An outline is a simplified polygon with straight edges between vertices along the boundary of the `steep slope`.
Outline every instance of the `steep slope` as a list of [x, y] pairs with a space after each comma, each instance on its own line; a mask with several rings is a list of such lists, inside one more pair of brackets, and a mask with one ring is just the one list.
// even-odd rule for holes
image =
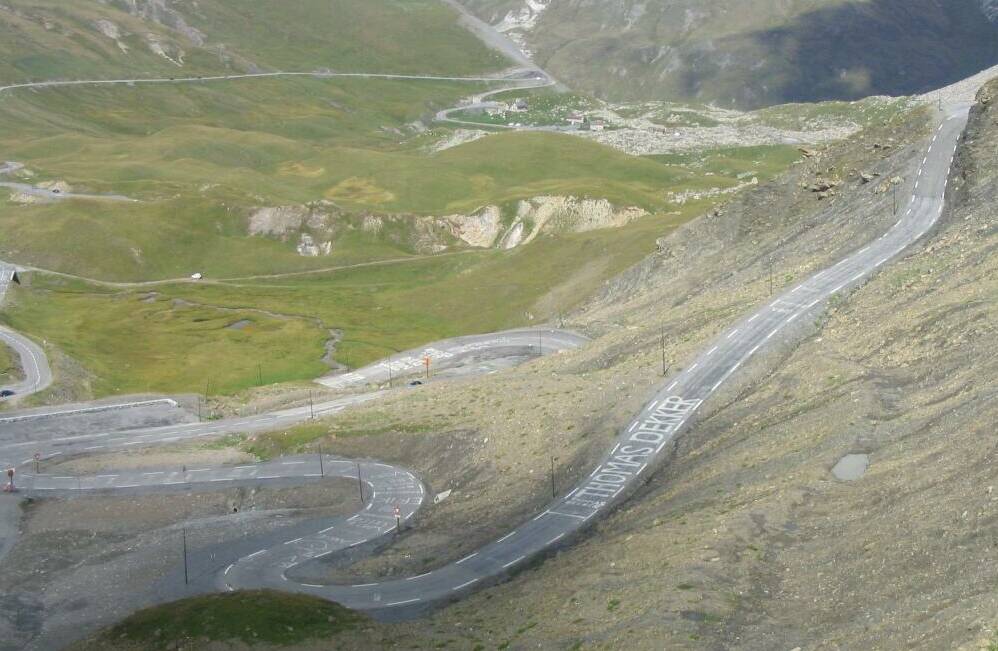
[[568, 0], [513, 2], [506, 0], [467, 0], [468, 6], [521, 42], [540, 64], [569, 85], [611, 99], [663, 99], [711, 102], [726, 106], [755, 107], [785, 102], [856, 98], [876, 94], [912, 94], [949, 83], [998, 63], [998, 27], [985, 19], [985, 12], [994, 19], [997, 6], [989, 0], [676, 0], [625, 0], [609, 3]]

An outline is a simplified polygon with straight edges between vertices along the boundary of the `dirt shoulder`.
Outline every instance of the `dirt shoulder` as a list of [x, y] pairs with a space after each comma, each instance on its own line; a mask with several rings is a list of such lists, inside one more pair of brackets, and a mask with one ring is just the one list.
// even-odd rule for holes
[[23, 370], [21, 367], [19, 358], [13, 350], [4, 344], [0, 344], [0, 384], [5, 384], [18, 382], [24, 378]]

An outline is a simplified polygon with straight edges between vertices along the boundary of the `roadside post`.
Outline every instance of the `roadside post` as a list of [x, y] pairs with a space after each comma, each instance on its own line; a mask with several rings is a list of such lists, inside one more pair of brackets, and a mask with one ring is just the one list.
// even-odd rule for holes
[[665, 347], [665, 329], [663, 325], [661, 328], [661, 339], [660, 337], [661, 345], [662, 373], [663, 377], [667, 374], [666, 356]]
[[34, 469], [36, 475], [40, 472], [40, 461], [41, 457], [40, 453], [37, 452], [33, 454]]
[[551, 487], [552, 499], [556, 498], [555, 472], [554, 463], [556, 458], [552, 455], [550, 458], [550, 471]]
[[7, 485], [4, 488], [4, 492], [15, 492], [16, 488], [15, 487], [14, 480], [15, 468], [8, 468], [6, 472], [7, 473], [8, 481]]
[[185, 585], [189, 585], [188, 553], [186, 530], [186, 528], [182, 528], [183, 542], [183, 550], [184, 572]]
[[318, 456], [320, 468], [320, 476], [324, 478], [324, 470], [322, 452], [321, 444], [318, 449]]
[[365, 503], [364, 502], [364, 496], [363, 485], [361, 475], [361, 469], [360, 464], [358, 461], [356, 465], [357, 467], [357, 474], [359, 494], [361, 504]]
[[428, 355], [424, 357], [425, 372], [425, 376], [427, 380], [430, 378], [430, 369], [431, 359]]
[[397, 525], [396, 528], [396, 535], [400, 535], [401, 531], [401, 515], [400, 506], [396, 505], [394, 509], [394, 513], [396, 520]]
[[774, 263], [772, 253], [769, 257], [769, 295], [772, 296], [774, 291], [774, 276], [773, 267]]
[[314, 408], [313, 395], [312, 390], [309, 390], [309, 398], [310, 416], [310, 420], [315, 420]]

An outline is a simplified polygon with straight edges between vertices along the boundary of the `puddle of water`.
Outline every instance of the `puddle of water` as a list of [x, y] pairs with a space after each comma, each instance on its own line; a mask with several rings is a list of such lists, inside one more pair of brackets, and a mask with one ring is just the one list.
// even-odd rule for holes
[[861, 478], [865, 473], [869, 465], [869, 455], [865, 454], [849, 454], [845, 456], [833, 467], [832, 472], [835, 477], [844, 481], [852, 481]]

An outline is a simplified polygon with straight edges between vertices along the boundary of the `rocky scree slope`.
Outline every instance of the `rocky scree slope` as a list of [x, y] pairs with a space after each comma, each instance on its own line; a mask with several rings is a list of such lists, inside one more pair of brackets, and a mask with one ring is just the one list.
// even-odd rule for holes
[[669, 99], [750, 108], [789, 102], [856, 98], [878, 94], [902, 95], [918, 93], [953, 82], [998, 63], [998, 5], [992, 0], [699, 0], [624, 0], [612, 3], [581, 0], [463, 0], [474, 12], [509, 33], [549, 72], [572, 87], [611, 100]]
[[432, 254], [461, 248], [491, 248], [512, 249], [530, 242], [542, 233], [578, 233], [623, 226], [650, 213], [637, 206], [619, 207], [604, 199], [581, 198], [572, 196], [538, 196], [527, 200], [521, 200], [506, 208], [490, 204], [468, 214], [452, 214], [439, 217], [402, 214], [371, 214], [349, 215], [341, 213], [333, 202], [321, 201], [312, 204], [254, 208], [248, 217], [248, 233], [253, 236], [265, 236], [295, 242], [298, 253], [303, 256], [329, 255], [339, 245], [338, 240], [348, 233], [357, 231], [386, 240], [403, 249], [421, 254]]

